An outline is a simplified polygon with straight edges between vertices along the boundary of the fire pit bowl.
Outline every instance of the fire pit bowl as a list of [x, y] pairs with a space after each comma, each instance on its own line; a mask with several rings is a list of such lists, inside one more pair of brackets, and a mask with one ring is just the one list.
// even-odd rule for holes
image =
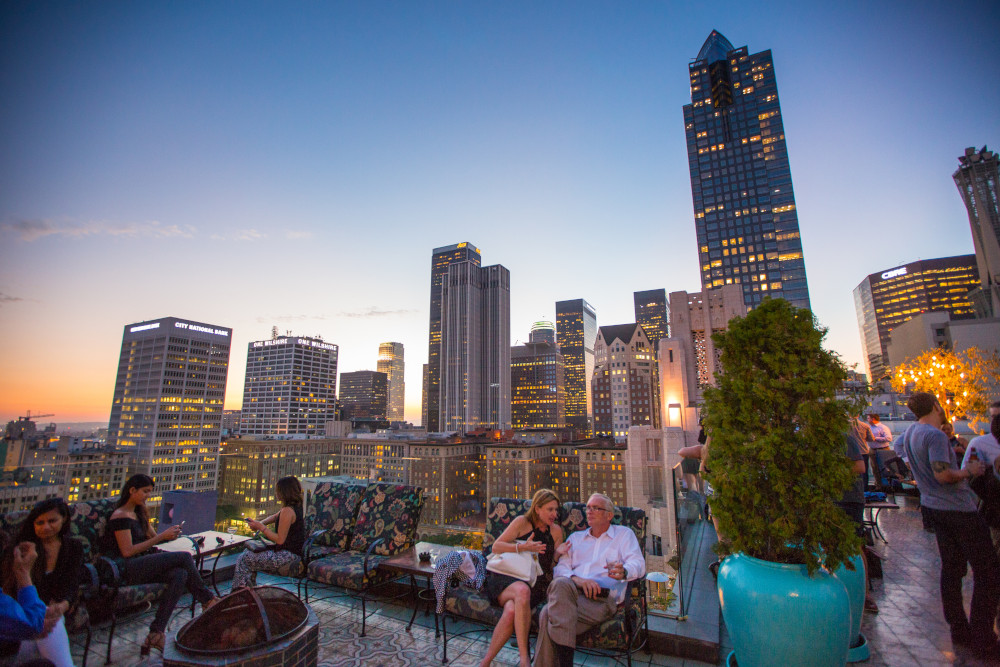
[[184, 625], [168, 643], [164, 656], [164, 665], [233, 665], [295, 664], [316, 665], [318, 649], [318, 621], [314, 613], [293, 594], [278, 587], [264, 586], [242, 589], [223, 598], [208, 611]]

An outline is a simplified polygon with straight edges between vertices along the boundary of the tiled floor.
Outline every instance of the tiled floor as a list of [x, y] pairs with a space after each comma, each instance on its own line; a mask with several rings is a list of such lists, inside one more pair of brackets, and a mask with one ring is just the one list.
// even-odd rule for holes
[[[884, 512], [878, 521], [889, 543], [877, 545], [885, 554], [883, 581], [876, 580], [874, 596], [882, 611], [877, 615], [866, 614], [862, 627], [873, 651], [870, 660], [862, 664], [878, 667], [957, 665], [977, 667], [983, 663], [952, 651], [948, 630], [942, 616], [938, 586], [939, 561], [934, 536], [922, 530], [919, 513], [909, 499], [899, 498], [904, 507], [898, 511]], [[433, 667], [440, 664], [440, 643], [434, 640], [433, 618], [419, 614], [411, 634], [404, 631], [411, 609], [389, 604], [383, 605], [369, 618], [367, 637], [358, 637], [361, 610], [340, 599], [312, 603], [321, 621], [319, 665], [334, 667]], [[138, 647], [146, 633], [151, 613], [129, 619], [116, 631], [114, 655], [115, 665], [159, 665], [159, 655], [141, 662]], [[482, 632], [449, 639], [449, 664], [455, 667], [473, 667], [478, 665], [490, 634]], [[641, 652], [632, 663], [637, 666], [712, 667], [706, 663]], [[89, 662], [94, 667], [104, 664], [101, 650], [106, 647], [107, 630], [97, 630]], [[616, 664], [611, 660], [577, 654], [577, 666], [600, 667]], [[506, 667], [518, 664], [516, 650], [507, 646], [493, 665]], [[190, 618], [188, 611], [177, 612], [170, 627], [174, 631]], [[723, 624], [721, 632], [722, 666], [731, 644]], [[78, 665], [82, 657], [82, 643], [74, 646]], [[258, 583], [279, 583], [262, 575]], [[966, 585], [966, 603], [971, 595], [971, 580]], [[462, 628], [449, 623], [449, 632]], [[83, 640], [77, 635], [73, 643]]]

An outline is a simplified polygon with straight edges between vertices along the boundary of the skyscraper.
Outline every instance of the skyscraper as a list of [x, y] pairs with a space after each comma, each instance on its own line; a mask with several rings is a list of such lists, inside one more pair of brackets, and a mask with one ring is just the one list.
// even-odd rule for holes
[[480, 428], [507, 430], [511, 423], [510, 382], [510, 273], [501, 265], [479, 266], [477, 253], [476, 260], [448, 264], [441, 286], [441, 314], [439, 400], [438, 426], [444, 431], [468, 431]]
[[377, 365], [377, 370], [387, 374], [388, 390], [388, 409], [387, 418], [391, 421], [402, 421], [404, 417], [405, 389], [404, 370], [404, 347], [402, 343], [396, 342], [380, 343]]
[[211, 491], [216, 488], [222, 419], [232, 332], [230, 328], [168, 317], [125, 326], [109, 424], [108, 445], [126, 448], [130, 453], [130, 474], [143, 473], [154, 477], [158, 496], [152, 499], [155, 506], [159, 501], [159, 493], [169, 490]]
[[559, 350], [565, 361], [566, 403], [566, 423], [579, 431], [585, 436], [590, 434], [593, 417], [591, 386], [594, 365], [594, 347], [597, 335], [596, 314], [594, 308], [582, 298], [556, 302], [556, 333]]
[[702, 283], [704, 289], [740, 283], [748, 309], [768, 296], [785, 298], [797, 307], [810, 307], [796, 208], [771, 51], [749, 54], [746, 46], [735, 49], [725, 37], [714, 29], [689, 67], [691, 103], [683, 108]]
[[960, 168], [952, 175], [967, 209], [972, 233], [981, 289], [970, 295], [980, 317], [1000, 317], [1000, 207], [998, 203], [998, 183], [1000, 179], [1000, 161], [997, 154], [990, 151], [984, 146], [978, 153], [973, 147], [967, 148], [964, 155], [959, 158]]
[[595, 436], [612, 437], [620, 443], [627, 439], [629, 428], [634, 425], [644, 425], [659, 426], [659, 411], [655, 390], [655, 378], [658, 368], [654, 359], [653, 349], [642, 327], [635, 323], [600, 327], [595, 346], [595, 367], [593, 379], [594, 431]]
[[634, 305], [636, 321], [644, 330], [655, 352], [659, 339], [669, 337], [669, 311], [665, 288], [634, 292]]
[[922, 260], [869, 275], [856, 287], [853, 293], [869, 381], [874, 384], [884, 378], [889, 368], [888, 346], [892, 329], [923, 312], [948, 312], [953, 320], [971, 319], [975, 316], [968, 294], [980, 284], [975, 255], [964, 255], [952, 257]]
[[481, 263], [480, 250], [467, 242], [433, 249], [432, 264], [430, 302], [429, 344], [425, 399], [423, 408], [426, 418], [422, 423], [428, 432], [440, 431], [441, 357], [442, 322], [442, 287], [450, 265], [466, 262], [478, 267]]
[[384, 372], [365, 370], [352, 372], [342, 373], [340, 377], [340, 390], [339, 397], [345, 419], [369, 418], [374, 419], [387, 419], [389, 393], [388, 384], [388, 375]]
[[245, 436], [284, 435], [325, 435], [325, 422], [335, 419], [338, 346], [316, 338], [286, 336], [248, 343], [248, 348], [240, 432]]
[[559, 428], [565, 426], [565, 362], [555, 342], [555, 328], [551, 322], [536, 322], [532, 328], [529, 342], [511, 348], [511, 406], [513, 427], [517, 429], [530, 428]]

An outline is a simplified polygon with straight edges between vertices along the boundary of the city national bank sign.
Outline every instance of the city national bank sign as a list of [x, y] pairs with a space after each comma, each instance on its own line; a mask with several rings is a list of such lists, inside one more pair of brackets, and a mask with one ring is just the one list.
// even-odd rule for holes
[[[228, 337], [229, 333], [227, 330], [210, 327], [188, 322], [177, 321], [173, 323], [175, 328]], [[129, 329], [130, 334], [148, 330], [157, 329], [160, 327], [160, 321], [147, 324], [134, 326]]]
[[884, 272], [880, 275], [882, 280], [886, 280], [907, 274], [907, 268], [904, 266]]

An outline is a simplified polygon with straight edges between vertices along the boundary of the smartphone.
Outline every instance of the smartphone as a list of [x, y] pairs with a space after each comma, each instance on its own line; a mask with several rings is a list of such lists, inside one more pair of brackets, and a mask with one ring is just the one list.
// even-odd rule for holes
[[186, 520], [182, 520], [180, 524], [179, 523], [179, 528], [183, 529], [184, 524], [185, 526]]

